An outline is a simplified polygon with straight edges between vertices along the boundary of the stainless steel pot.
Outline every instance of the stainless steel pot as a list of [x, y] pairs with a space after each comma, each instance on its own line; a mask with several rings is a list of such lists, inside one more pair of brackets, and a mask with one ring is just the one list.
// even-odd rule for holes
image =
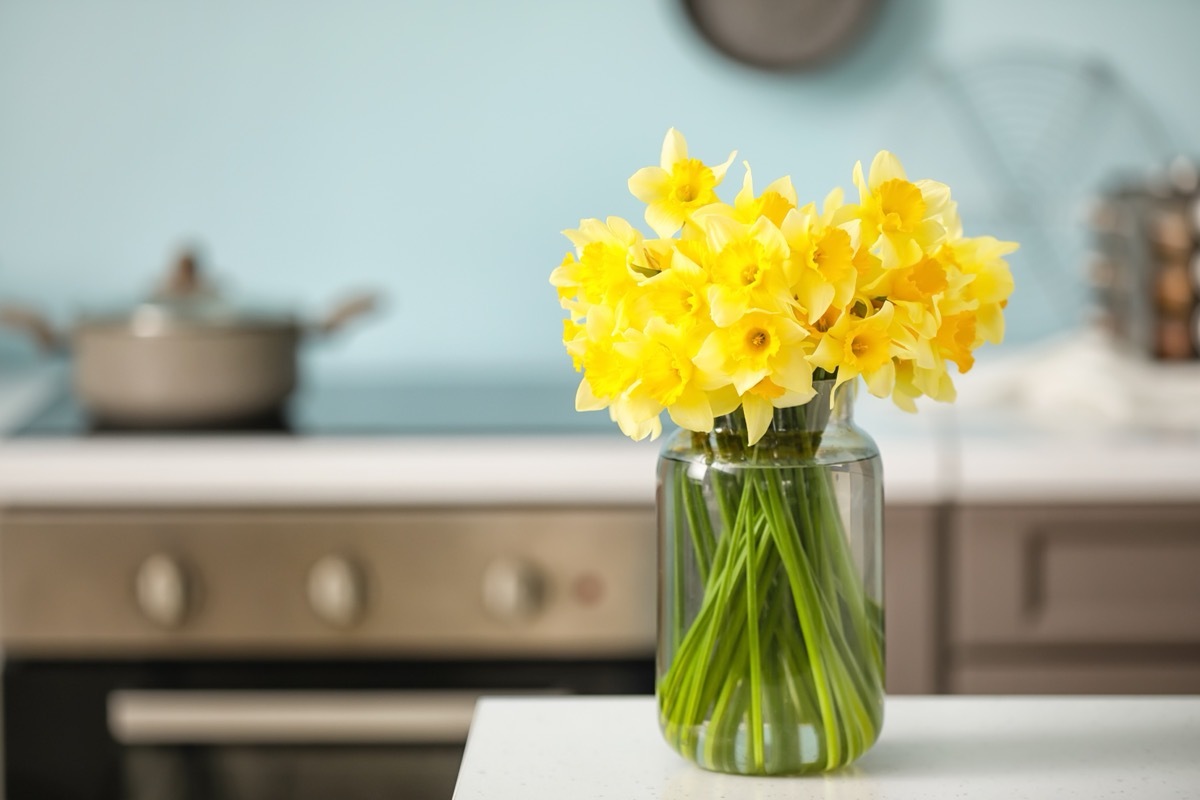
[[38, 311], [13, 307], [0, 309], [0, 324], [23, 330], [47, 352], [70, 350], [73, 356], [73, 385], [79, 400], [94, 417], [106, 423], [134, 427], [181, 427], [221, 425], [279, 412], [297, 384], [297, 349], [305, 342], [332, 334], [376, 306], [375, 294], [351, 297], [318, 322], [304, 322], [294, 313], [237, 308], [224, 300], [205, 281], [192, 254], [184, 254], [153, 297], [131, 309], [116, 313], [81, 317], [69, 333], [58, 332]]

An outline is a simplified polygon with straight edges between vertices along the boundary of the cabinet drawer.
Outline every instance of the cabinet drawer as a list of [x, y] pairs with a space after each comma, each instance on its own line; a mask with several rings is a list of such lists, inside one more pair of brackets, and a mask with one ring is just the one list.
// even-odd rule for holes
[[885, 581], [887, 689], [889, 694], [927, 694], [937, 691], [938, 629], [938, 608], [940, 600], [937, 571], [937, 512], [933, 506], [888, 506], [884, 509], [885, 537]]
[[1120, 644], [1200, 642], [1200, 506], [1138, 507], [1086, 507], [1006, 508], [967, 508], [955, 513], [950, 555], [951, 635], [955, 644]]
[[949, 690], [954, 694], [1189, 694], [1200, 693], [1200, 661], [1190, 664], [1088, 664], [992, 665], [977, 664], [952, 668], [949, 674]]

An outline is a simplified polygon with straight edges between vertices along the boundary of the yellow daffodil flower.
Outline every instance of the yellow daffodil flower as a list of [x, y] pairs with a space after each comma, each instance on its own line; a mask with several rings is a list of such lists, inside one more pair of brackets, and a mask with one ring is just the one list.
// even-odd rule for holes
[[822, 205], [800, 205], [790, 178], [777, 179], [756, 195], [750, 165], [732, 205], [715, 194], [733, 158], [715, 168], [689, 157], [684, 137], [671, 128], [663, 143], [660, 166], [638, 170], [628, 188], [647, 204], [646, 219], [657, 236], [648, 240], [622, 218], [583, 219], [578, 229], [564, 232], [575, 246], [550, 275], [561, 305], [570, 312], [561, 330], [565, 347], [581, 377], [575, 403], [579, 410], [604, 410], [633, 439], [659, 436], [664, 409], [676, 424], [693, 431], [712, 431], [715, 418], [742, 409], [750, 445], [761, 440], [778, 410], [810, 401], [815, 369], [834, 376], [838, 386], [862, 377], [870, 391], [911, 412], [922, 395], [943, 402], [956, 397], [951, 365], [961, 374], [973, 368], [975, 348], [1004, 337], [1003, 313], [1014, 286], [1005, 258], [1017, 245], [988, 237], [964, 238], [957, 208], [944, 184], [923, 180], [910, 181], [894, 155], [880, 151], [865, 173], [860, 162], [853, 171], [860, 202], [846, 206], [840, 188], [828, 193]]
[[617, 217], [610, 217], [604, 222], [597, 219], [582, 220], [579, 229], [562, 232], [576, 245], [577, 260], [568, 258], [552, 272], [550, 282], [559, 290], [560, 296], [571, 292], [585, 305], [604, 304], [615, 305], [637, 284], [639, 276], [632, 268], [633, 256], [642, 237], [627, 221]]
[[749, 163], [743, 162], [746, 170], [742, 188], [735, 197], [733, 211], [735, 219], [747, 225], [753, 225], [761, 217], [765, 217], [777, 227], [781, 226], [786, 215], [797, 206], [797, 195], [790, 178], [786, 176], [769, 184], [760, 195], [755, 195], [751, 170]]
[[648, 438], [652, 441], [657, 439], [662, 434], [662, 422], [658, 415], [639, 422], [635, 422], [636, 415], [627, 411], [629, 400], [622, 398], [615, 402], [609, 409], [610, 418], [617, 423], [623, 434], [636, 441], [641, 441]]
[[807, 335], [804, 329], [787, 315], [750, 311], [730, 326], [715, 329], [705, 340], [693, 360], [700, 373], [697, 379], [700, 386], [711, 391], [731, 384], [741, 398], [743, 410], [746, 415], [750, 444], [759, 440], [769, 425], [773, 408], [783, 408], [806, 403], [813, 395], [812, 370], [801, 344]]
[[891, 394], [895, 378], [893, 356], [905, 354], [905, 350], [897, 341], [906, 338], [895, 322], [894, 306], [886, 301], [876, 312], [864, 318], [849, 314], [842, 315], [834, 325], [825, 332], [810, 358], [812, 364], [837, 375], [835, 387], [862, 375], [871, 393], [882, 398]]
[[942, 184], [931, 181], [909, 182], [898, 158], [886, 151], [880, 151], [872, 162], [868, 175], [864, 177], [861, 161], [855, 165], [853, 178], [861, 196], [858, 207], [848, 207], [845, 216], [856, 217], [860, 224], [860, 235], [867, 246], [877, 245], [884, 270], [907, 266], [919, 260], [925, 252], [937, 246], [947, 236], [941, 215], [952, 210], [949, 190]]
[[683, 335], [705, 337], [713, 324], [709, 306], [708, 294], [710, 286], [708, 273], [677, 250], [671, 257], [669, 267], [643, 282], [636, 302], [632, 306], [631, 313], [635, 325], [644, 321], [643, 326], [657, 321], [666, 321], [677, 328]]
[[892, 395], [893, 402], [896, 406], [909, 413], [917, 413], [916, 399], [922, 396], [923, 392], [916, 386], [914, 366], [913, 361], [904, 359], [895, 359], [894, 364], [895, 379]]
[[956, 390], [943, 362], [939, 360], [933, 366], [923, 367], [917, 361], [905, 359], [895, 359], [895, 384], [892, 394], [893, 403], [906, 412], [913, 413], [917, 412], [916, 399], [922, 396], [927, 396], [938, 402], [953, 402], [956, 396]]
[[628, 403], [620, 412], [628, 415], [627, 424], [638, 425], [666, 409], [675, 423], [692, 431], [710, 431], [713, 425], [713, 413], [706, 390], [700, 386], [698, 373], [690, 357], [696, 349], [683, 333], [660, 318], [653, 318], [646, 325], [645, 331], [628, 331], [625, 342], [616, 347], [636, 364], [637, 379], [628, 390]]
[[1000, 241], [992, 237], [977, 237], [960, 239], [949, 242], [945, 249], [962, 272], [973, 279], [964, 287], [964, 296], [977, 302], [977, 324], [983, 341], [998, 343], [1003, 340], [1004, 330], [1003, 311], [1014, 288], [1013, 278], [1004, 257], [1018, 249], [1017, 243]]
[[605, 306], [595, 306], [590, 309], [584, 326], [583, 335], [574, 337], [568, 347], [572, 356], [578, 358], [584, 373], [576, 398], [576, 410], [599, 410], [605, 408], [625, 391], [636, 377], [633, 362], [614, 346], [622, 340], [613, 311]]
[[715, 189], [722, 181], [736, 154], [732, 152], [724, 164], [710, 167], [697, 159], [689, 158], [686, 140], [676, 129], [670, 128], [664, 140], [659, 167], [640, 168], [628, 181], [629, 191], [647, 205], [645, 216], [646, 222], [661, 238], [669, 238], [679, 231], [694, 210], [717, 201]]
[[937, 259], [926, 257], [911, 266], [885, 272], [881, 279], [871, 290], [879, 296], [886, 296], [895, 307], [898, 315], [906, 326], [920, 336], [927, 338], [936, 335], [941, 319], [937, 303], [949, 285], [947, 270]]
[[786, 215], [781, 230], [789, 247], [788, 273], [793, 295], [804, 311], [808, 322], [813, 323], [824, 315], [831, 306], [845, 308], [854, 297], [859, 275], [855, 260], [856, 254], [850, 233], [846, 229], [829, 224], [828, 219], [832, 216], [831, 203], [827, 201], [826, 214], [818, 215], [812, 205], [792, 210]]
[[734, 323], [750, 310], [781, 311], [789, 307], [791, 301], [783, 266], [790, 252], [782, 233], [765, 216], [749, 226], [723, 216], [705, 216], [704, 222], [708, 235], [708, 243], [712, 252], [710, 269], [712, 282], [709, 293], [712, 317], [717, 326], [727, 326]]
[[970, 370], [974, 363], [973, 349], [978, 345], [976, 313], [968, 311], [943, 318], [933, 340], [935, 346], [940, 355], [956, 364], [960, 374], [964, 374]]
[[582, 352], [586, 347], [586, 335], [585, 326], [573, 319], [563, 319], [563, 342], [571, 359], [576, 372], [580, 372], [583, 368]]

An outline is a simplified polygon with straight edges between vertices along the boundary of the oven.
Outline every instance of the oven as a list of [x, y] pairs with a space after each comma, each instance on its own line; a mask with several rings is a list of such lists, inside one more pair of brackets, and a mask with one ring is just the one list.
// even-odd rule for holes
[[170, 509], [10, 509], [0, 513], [0, 614], [2, 618], [4, 783], [8, 800], [129, 800], [309, 798], [450, 798], [475, 700], [481, 694], [627, 694], [653, 691], [654, 593], [654, 514], [649, 508], [538, 508], [336, 510]]

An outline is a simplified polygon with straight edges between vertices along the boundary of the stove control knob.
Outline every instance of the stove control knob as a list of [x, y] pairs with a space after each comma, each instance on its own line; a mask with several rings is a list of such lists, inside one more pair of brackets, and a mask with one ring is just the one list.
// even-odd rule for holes
[[542, 571], [535, 565], [526, 560], [514, 558], [500, 558], [489, 564], [483, 575], [482, 597], [485, 610], [494, 617], [506, 622], [519, 622], [535, 616], [544, 607], [546, 581]]
[[322, 621], [336, 628], [347, 628], [353, 626], [361, 617], [366, 607], [366, 582], [363, 572], [356, 562], [344, 556], [328, 555], [317, 561], [310, 570], [308, 575], [307, 596], [311, 609]]
[[180, 627], [188, 616], [190, 601], [189, 581], [183, 565], [177, 558], [162, 553], [149, 556], [140, 566], [135, 577], [135, 593], [137, 604], [146, 618], [162, 628], [171, 629]]

